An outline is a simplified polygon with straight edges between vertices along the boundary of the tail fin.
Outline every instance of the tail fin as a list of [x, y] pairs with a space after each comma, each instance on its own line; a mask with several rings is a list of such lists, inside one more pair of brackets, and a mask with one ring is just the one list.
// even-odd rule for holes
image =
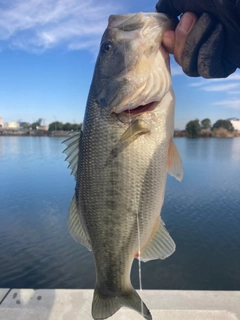
[[122, 294], [117, 296], [110, 296], [102, 295], [97, 288], [95, 288], [93, 301], [92, 306], [92, 315], [95, 320], [101, 320], [106, 319], [116, 313], [120, 308], [124, 306], [134, 310], [138, 312], [147, 320], [153, 320], [150, 312], [137, 293], [133, 288], [128, 292], [122, 292]]

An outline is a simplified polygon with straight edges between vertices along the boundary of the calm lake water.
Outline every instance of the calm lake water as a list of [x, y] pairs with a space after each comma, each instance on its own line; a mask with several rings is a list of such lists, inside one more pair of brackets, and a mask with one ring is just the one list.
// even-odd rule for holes
[[[62, 138], [36, 137], [0, 137], [0, 287], [27, 288], [93, 288], [95, 281], [95, 270], [91, 252], [73, 240], [67, 231], [67, 212], [75, 187], [74, 180], [64, 160]], [[240, 290], [240, 138], [230, 139], [193, 139], [179, 138], [175, 140], [183, 160], [184, 178], [181, 183], [168, 176], [166, 193], [162, 216], [168, 229], [177, 246], [176, 252], [165, 261], [157, 260], [142, 264], [142, 280], [144, 289], [175, 289]], [[132, 280], [134, 287], [138, 289], [138, 266], [135, 260], [132, 271]]]

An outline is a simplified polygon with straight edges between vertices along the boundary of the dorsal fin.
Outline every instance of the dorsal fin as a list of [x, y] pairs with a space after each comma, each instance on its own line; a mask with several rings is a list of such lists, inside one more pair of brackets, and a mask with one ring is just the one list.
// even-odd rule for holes
[[69, 162], [68, 168], [72, 169], [71, 170], [71, 175], [73, 175], [75, 179], [76, 180], [78, 164], [79, 148], [79, 142], [81, 135], [81, 131], [77, 131], [79, 132], [70, 133], [68, 138], [61, 143], [63, 143], [67, 145], [67, 148], [63, 151], [67, 156], [67, 158], [65, 160]]
[[164, 259], [171, 255], [175, 250], [176, 246], [173, 240], [164, 226], [163, 220], [159, 220], [161, 221], [158, 221], [158, 225], [156, 227], [156, 231], [153, 235], [152, 237], [142, 250], [140, 257], [141, 260], [145, 262], [150, 260], [159, 259]]

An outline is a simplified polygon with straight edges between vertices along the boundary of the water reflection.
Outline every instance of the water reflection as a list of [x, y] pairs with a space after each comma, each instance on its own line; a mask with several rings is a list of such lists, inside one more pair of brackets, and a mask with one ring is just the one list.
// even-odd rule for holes
[[238, 138], [225, 139], [203, 138], [199, 138], [197, 139], [176, 139], [179, 143], [181, 150], [188, 160], [192, 159], [198, 161], [206, 161], [210, 160], [215, 162], [224, 161], [240, 161], [240, 143]]
[[[67, 212], [74, 190], [74, 181], [64, 161], [62, 139], [45, 137], [0, 137], [0, 255], [0, 287], [69, 288], [93, 288], [95, 281], [95, 270], [91, 252], [73, 240], [67, 231]], [[240, 223], [239, 209], [240, 205], [239, 189], [240, 173], [240, 139], [193, 139], [177, 138], [175, 141], [183, 160], [184, 176], [182, 183], [169, 176], [167, 182], [166, 196], [162, 214], [166, 226], [177, 245], [177, 252], [165, 261], [152, 261], [142, 265], [143, 288], [154, 289], [203, 289], [240, 290], [240, 257], [239, 253], [240, 241], [239, 227]], [[132, 273], [133, 286], [138, 287], [138, 262], [134, 262]]]
[[240, 146], [239, 139], [235, 138], [236, 139], [232, 139], [232, 144], [231, 157], [232, 161], [234, 161], [238, 163], [239, 165], [240, 161]]

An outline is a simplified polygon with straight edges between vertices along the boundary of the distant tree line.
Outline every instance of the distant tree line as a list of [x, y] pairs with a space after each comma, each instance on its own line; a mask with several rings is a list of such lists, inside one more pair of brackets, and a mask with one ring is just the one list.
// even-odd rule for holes
[[[36, 127], [41, 126], [43, 121], [43, 120], [44, 119], [40, 118], [38, 120], [29, 125], [29, 127], [33, 129], [34, 130], [36, 130]], [[27, 125], [28, 124], [24, 125], [27, 126]]]
[[68, 122], [64, 124], [62, 122], [56, 121], [49, 124], [49, 131], [63, 130], [64, 131], [77, 131], [81, 130], [82, 125], [81, 123], [79, 124], [75, 124], [77, 123], [72, 124]]
[[[50, 123], [49, 128], [48, 130], [51, 131], [61, 130], [66, 131], [77, 131], [81, 130], [82, 124], [80, 123], [81, 124], [74, 123], [74, 124], [67, 122], [68, 123], [64, 123], [57, 121]], [[39, 127], [42, 126], [44, 120], [41, 118], [38, 119], [31, 124], [28, 123], [24, 123], [23, 126], [24, 129], [28, 129], [31, 128], [32, 130], [36, 130], [38, 126]]]
[[43, 118], [39, 118], [39, 119], [33, 122], [34, 123], [22, 122], [20, 119], [18, 122], [22, 128], [26, 130], [29, 129], [36, 130], [36, 128], [42, 126], [44, 121], [44, 119]]
[[206, 118], [201, 121], [201, 124], [198, 119], [189, 121], [186, 125], [186, 131], [189, 137], [193, 137], [193, 138], [198, 136], [202, 130], [204, 130], [208, 129], [212, 131], [222, 128], [228, 131], [229, 132], [233, 132], [234, 130], [234, 128], [232, 124], [229, 120], [217, 120], [212, 126], [210, 119]]

